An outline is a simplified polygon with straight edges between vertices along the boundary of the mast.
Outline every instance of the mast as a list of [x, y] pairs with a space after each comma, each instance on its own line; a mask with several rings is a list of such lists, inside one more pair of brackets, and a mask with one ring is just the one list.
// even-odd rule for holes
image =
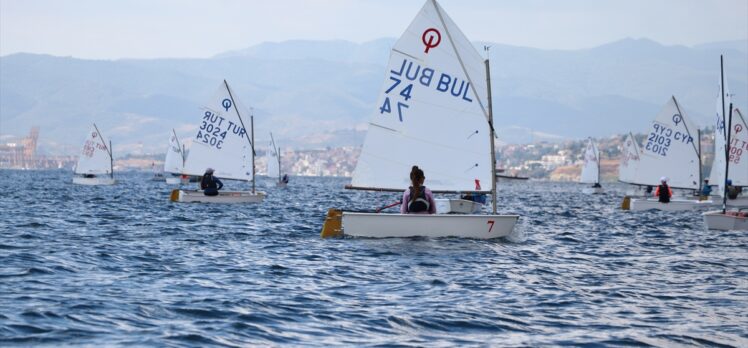
[[[252, 155], [252, 189], [253, 195], [255, 192], [256, 183], [255, 168], [255, 153], [253, 148]], [[253, 114], [252, 111], [250, 115], [251, 129], [251, 143], [255, 142], [254, 141], [254, 133], [253, 118]]]
[[[727, 138], [725, 148], [725, 180], [723, 192], [723, 209], [722, 213], [725, 214], [726, 210], [727, 193], [728, 193], [727, 183], [729, 172], [729, 152], [731, 137], [731, 132], [727, 132]], [[732, 129], [732, 102], [729, 105], [729, 121], [728, 129]]]
[[114, 179], [113, 178], [113, 158], [111, 150], [112, 144], [110, 139], [109, 144], [110, 152], [109, 150], [110, 158], [110, 178]]
[[[724, 72], [723, 55], [720, 55], [720, 89], [722, 109], [722, 114], [723, 136], [726, 142], [723, 149], [725, 156], [725, 175], [723, 183], [722, 181], [723, 191], [723, 208], [722, 213], [725, 214], [726, 212], [727, 190], [727, 185], [729, 165], [729, 138], [730, 132], [726, 131], [731, 128], [731, 124], [728, 127], [725, 117], [725, 98], [724, 77]], [[731, 123], [731, 115], [732, 110], [730, 110], [730, 118], [729, 122]], [[732, 105], [730, 105], [730, 109], [732, 109]]]
[[[490, 66], [489, 59], [485, 59], [485, 63], [487, 84], [487, 91], [488, 99], [487, 97], [488, 111], [488, 120], [490, 131], [490, 142], [491, 164], [491, 177], [492, 185], [491, 189], [492, 197], [492, 213], [497, 215], [497, 190], [496, 167], [495, 145], [494, 144], [495, 131], [493, 125], [492, 97], [490, 73]], [[485, 50], [488, 52], [489, 47], [485, 46]]]
[[702, 168], [702, 157], [701, 136], [701, 130], [697, 128], [698, 140], [698, 149], [699, 157], [698, 155], [699, 163], [699, 186], [700, 188], [702, 184], [704, 179], [703, 177]]
[[599, 184], [600, 182], [600, 170], [601, 162], [600, 164], [601, 159], [600, 156], [600, 152], [595, 143], [593, 143], [593, 149], [594, 147], [597, 163], [597, 172], [598, 176], [597, 177], [596, 184]]

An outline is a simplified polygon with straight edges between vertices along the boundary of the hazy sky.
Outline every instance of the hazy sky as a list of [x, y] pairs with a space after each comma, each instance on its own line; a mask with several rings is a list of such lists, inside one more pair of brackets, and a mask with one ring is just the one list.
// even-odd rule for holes
[[[208, 57], [229, 50], [245, 48], [262, 42], [301, 39], [325, 40], [338, 39], [361, 42], [384, 37], [399, 37], [423, 4], [423, 0], [163, 0], [0, 0], [0, 55], [27, 52], [100, 59], [172, 57]], [[471, 40], [552, 49], [571, 49], [591, 47], [627, 37], [652, 39], [665, 44], [691, 45], [708, 42], [748, 38], [748, 0], [441, 0], [440, 3]]]

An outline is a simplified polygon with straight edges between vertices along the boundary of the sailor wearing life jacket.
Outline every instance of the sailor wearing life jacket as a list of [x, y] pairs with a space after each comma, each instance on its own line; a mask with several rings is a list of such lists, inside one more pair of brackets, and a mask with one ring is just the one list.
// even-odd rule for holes
[[672, 192], [671, 188], [667, 184], [667, 178], [665, 177], [661, 177], [660, 182], [661, 180], [661, 183], [657, 188], [654, 194], [655, 197], [658, 197], [658, 201], [662, 203], [669, 203], [672, 196]]
[[405, 190], [403, 194], [401, 206], [401, 214], [436, 214], [436, 205], [434, 201], [432, 192], [423, 185], [425, 178], [423, 171], [416, 166], [413, 166], [410, 175], [411, 182], [412, 186]]

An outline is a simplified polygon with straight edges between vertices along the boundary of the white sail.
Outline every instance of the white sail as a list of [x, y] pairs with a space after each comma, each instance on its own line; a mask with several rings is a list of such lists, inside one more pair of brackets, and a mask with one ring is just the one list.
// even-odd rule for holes
[[588, 141], [586, 149], [584, 155], [584, 161], [580, 177], [580, 183], [593, 183], [591, 184], [599, 183], [599, 152], [592, 139], [590, 138]]
[[623, 145], [620, 163], [619, 166], [619, 181], [623, 182], [632, 183], [636, 180], [637, 173], [641, 156], [641, 151], [637, 142], [633, 135], [630, 132], [625, 139]]
[[[714, 155], [714, 159], [709, 177], [710, 184], [717, 186], [716, 194], [721, 196], [724, 192], [723, 188], [725, 180], [725, 156], [726, 134], [725, 132], [727, 119], [723, 114], [723, 105], [722, 92], [724, 95], [724, 111], [729, 117], [729, 108], [731, 101], [731, 97], [729, 91], [729, 86], [725, 83], [724, 93], [721, 82], [718, 82], [718, 91], [715, 106], [715, 116]], [[733, 123], [737, 119], [733, 115]]]
[[74, 171], [77, 174], [112, 174], [112, 160], [109, 146], [98, 131], [94, 124], [88, 133]]
[[274, 146], [273, 142], [270, 142], [268, 148], [266, 156], [267, 158], [268, 166], [267, 173], [268, 177], [276, 177], [280, 178], [280, 169], [277, 149]]
[[168, 147], [164, 163], [164, 172], [179, 174], [181, 174], [183, 170], [184, 164], [184, 150], [181, 145], [174, 131], [173, 132], [169, 139], [169, 147]]
[[734, 108], [732, 116], [732, 122], [729, 161], [729, 168], [728, 177], [732, 180], [732, 184], [736, 186], [748, 186], [748, 124], [745, 118], [739, 110]]
[[456, 191], [473, 191], [478, 183], [484, 188], [491, 186], [493, 172], [490, 150], [490, 129], [488, 123], [486, 72], [484, 60], [460, 30], [435, 1], [429, 0], [391, 50], [383, 85], [370, 121], [366, 138], [352, 178], [352, 187], [402, 190], [410, 185], [409, 174], [413, 165], [419, 165], [427, 177], [426, 186], [433, 190]]
[[661, 176], [667, 177], [669, 186], [676, 188], [698, 189], [700, 179], [700, 162], [698, 148], [698, 129], [693, 125], [680, 108], [673, 96], [659, 113], [653, 122], [641, 151], [640, 160], [635, 174], [630, 183], [645, 185], [659, 185]]
[[[215, 176], [220, 178], [242, 180], [248, 181], [253, 179], [252, 163], [252, 150], [249, 139], [251, 130], [246, 129], [247, 123], [243, 123], [242, 119], [248, 119], [249, 115], [239, 102], [236, 93], [229, 89], [224, 81], [213, 96], [201, 109], [198, 121], [198, 128], [188, 155], [186, 159], [183, 174], [198, 176], [204, 174], [206, 168], [213, 168]], [[237, 113], [237, 108], [242, 118], [241, 120]]]

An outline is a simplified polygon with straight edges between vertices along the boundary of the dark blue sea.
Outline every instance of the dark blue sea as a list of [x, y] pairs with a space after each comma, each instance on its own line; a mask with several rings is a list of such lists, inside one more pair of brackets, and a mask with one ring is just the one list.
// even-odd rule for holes
[[270, 195], [262, 204], [228, 205], [182, 204], [168, 202], [170, 185], [150, 181], [147, 173], [122, 173], [116, 186], [94, 187], [72, 185], [70, 171], [0, 171], [0, 346], [420, 346], [424, 347], [509, 346], [748, 346], [748, 232], [707, 232], [699, 212], [625, 212], [618, 209], [625, 186], [609, 185], [606, 195], [582, 195], [581, 185], [538, 182], [502, 183], [499, 200], [500, 212], [522, 215], [516, 234], [504, 239], [485, 241], [458, 239], [320, 239], [319, 234], [328, 207], [367, 210], [396, 201], [398, 194], [345, 191], [346, 179], [293, 177], [287, 190], [270, 187], [270, 179], [259, 179], [258, 185]]

